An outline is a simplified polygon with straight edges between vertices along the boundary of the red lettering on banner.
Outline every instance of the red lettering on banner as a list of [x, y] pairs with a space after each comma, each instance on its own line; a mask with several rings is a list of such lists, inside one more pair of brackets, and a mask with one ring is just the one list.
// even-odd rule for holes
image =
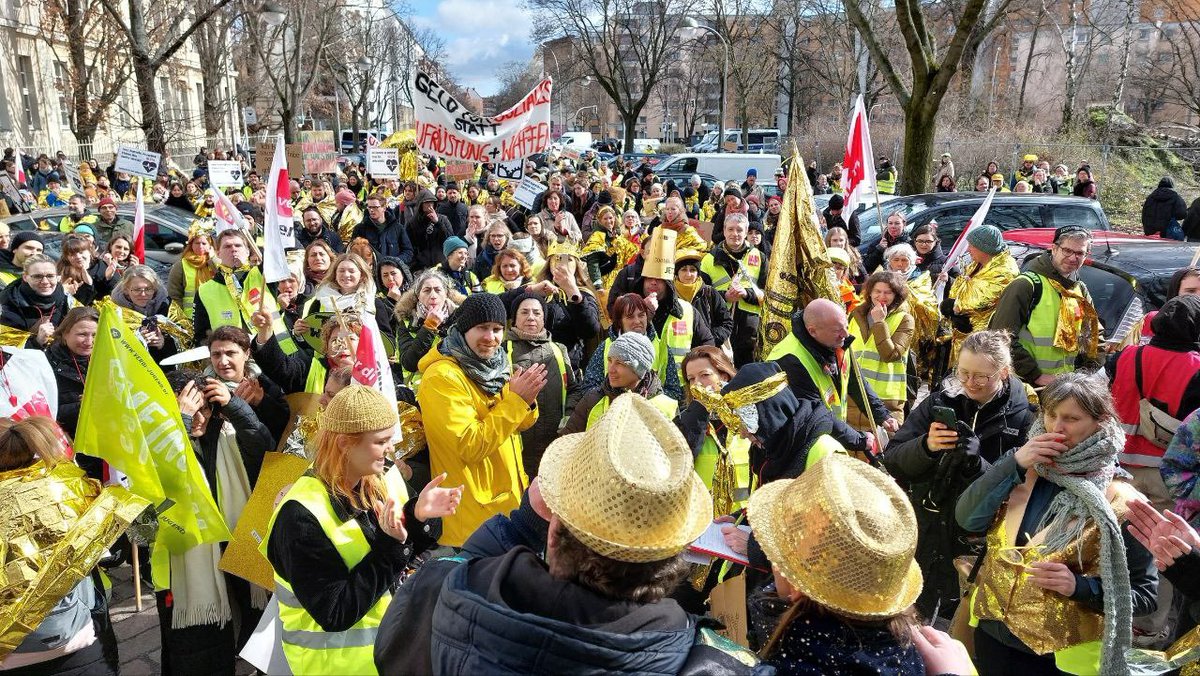
[[535, 106], [550, 105], [551, 81], [547, 79], [538, 84], [526, 97], [509, 109], [492, 118], [494, 122], [499, 123], [522, 116]]

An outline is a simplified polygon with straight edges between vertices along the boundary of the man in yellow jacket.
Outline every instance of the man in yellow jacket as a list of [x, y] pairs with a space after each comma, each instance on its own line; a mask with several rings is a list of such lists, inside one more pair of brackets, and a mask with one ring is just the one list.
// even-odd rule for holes
[[538, 364], [512, 374], [509, 358], [503, 347], [506, 313], [500, 297], [487, 293], [468, 296], [456, 313], [456, 320], [440, 343], [420, 360], [418, 367], [423, 376], [418, 392], [433, 474], [447, 473], [448, 484], [466, 486], [457, 513], [444, 519], [441, 544], [460, 548], [476, 528], [493, 515], [506, 514], [518, 507], [530, 480], [522, 468], [522, 442], [520, 433], [535, 424], [538, 414], [536, 399], [547, 380], [545, 364]]

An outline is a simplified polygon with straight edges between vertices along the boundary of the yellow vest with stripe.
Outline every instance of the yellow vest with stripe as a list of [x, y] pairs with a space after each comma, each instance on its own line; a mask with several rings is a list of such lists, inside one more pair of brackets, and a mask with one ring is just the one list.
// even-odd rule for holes
[[0, 282], [4, 287], [21, 278], [21, 273], [19, 272], [0, 271]]
[[681, 383], [685, 382], [682, 369], [682, 361], [691, 349], [694, 332], [695, 318], [694, 307], [688, 302], [678, 298], [682, 311], [682, 317], [676, 317], [670, 314], [664, 325], [662, 334], [658, 342], [665, 345], [667, 354], [672, 357]]
[[95, 224], [98, 220], [98, 216], [94, 214], [86, 214], [78, 221], [72, 221], [71, 216], [67, 215], [60, 219], [58, 229], [62, 233], [72, 233], [77, 226], [86, 224], [89, 225]]
[[505, 285], [504, 280], [493, 276], [489, 276], [482, 281], [483, 289], [486, 292], [499, 295], [509, 290]]
[[775, 361], [788, 354], [795, 355], [821, 393], [822, 400], [838, 420], [845, 421], [847, 412], [847, 397], [849, 380], [848, 373], [850, 360], [854, 358], [853, 354], [848, 355], [847, 366], [840, 375], [840, 382], [836, 386], [832, 379], [793, 333], [789, 332], [787, 336], [773, 348], [768, 357], [768, 361]]
[[[746, 254], [742, 258], [735, 275], [742, 278], [742, 288], [757, 287], [764, 256], [756, 247], [750, 247]], [[730, 288], [733, 280], [723, 267], [717, 265], [713, 253], [706, 253], [701, 262], [700, 271], [705, 274], [711, 279], [713, 287], [723, 295]], [[737, 307], [750, 314], [759, 314], [762, 307], [742, 300], [738, 302]]]
[[184, 282], [185, 286], [181, 302], [181, 307], [186, 317], [190, 320], [194, 320], [194, 302], [197, 289], [197, 270], [185, 260], [181, 260], [181, 266], [184, 277]]
[[[279, 603], [283, 650], [292, 672], [296, 674], [377, 674], [373, 652], [378, 629], [393, 596], [385, 592], [353, 626], [342, 632], [328, 632], [322, 628], [297, 599], [291, 585], [276, 572], [274, 576], [276, 597]], [[319, 479], [305, 474], [293, 484], [273, 514], [260, 548], [264, 555], [281, 506], [290, 501], [298, 502], [316, 518], [326, 536], [334, 546], [348, 570], [353, 570], [371, 550], [358, 522], [353, 518], [341, 521], [334, 509], [328, 489]], [[387, 493], [401, 503], [407, 500], [407, 490], [395, 481], [396, 473], [390, 472], [384, 475]]]
[[[674, 418], [676, 414], [678, 405], [677, 401], [661, 393], [648, 399], [649, 403], [651, 404], [670, 419]], [[595, 405], [589, 413], [587, 420], [586, 429], [590, 429], [603, 415], [608, 410], [610, 403], [608, 396], [603, 396]]]
[[[250, 292], [258, 288], [265, 296], [263, 306], [271, 315], [274, 335], [284, 353], [290, 355], [296, 351], [297, 347], [287, 329], [274, 297], [266, 287], [261, 271], [256, 268], [251, 268], [242, 283], [241, 303], [235, 302], [224, 282], [213, 279], [201, 284], [196, 292], [207, 311], [211, 330], [223, 326], [236, 326], [254, 333], [251, 316], [257, 308], [249, 299]], [[205, 336], [196, 336], [197, 342], [202, 341]]]
[[[668, 358], [668, 347], [665, 341], [653, 335], [649, 337], [655, 349], [655, 355], [652, 363], [652, 367], [659, 378], [661, 383], [665, 383], [666, 377], [666, 369], [669, 362]], [[611, 336], [606, 338], [603, 347], [603, 371], [606, 378], [608, 374], [608, 355], [613, 339]]]
[[806, 471], [818, 462], [826, 457], [835, 453], [847, 454], [846, 450], [842, 444], [828, 434], [822, 434], [817, 438], [809, 449], [806, 459], [805, 468]]
[[[733, 467], [736, 477], [736, 483], [733, 498], [735, 510], [743, 507], [750, 494], [751, 486], [749, 454], [751, 445], [750, 441], [736, 432], [726, 432], [724, 451]], [[712, 483], [718, 461], [723, 450], [716, 440], [711, 425], [694, 463], [695, 471], [702, 479], [707, 487], [712, 491]]]
[[[1019, 342], [1036, 361], [1039, 369], [1043, 374], [1056, 375], [1074, 370], [1074, 362], [1077, 352], [1068, 352], [1052, 345], [1058, 321], [1061, 302], [1061, 298], [1043, 275], [1027, 271], [1021, 275], [1032, 283], [1035, 289], [1041, 288], [1040, 298], [1032, 310], [1029, 321], [1019, 332], [1018, 337]], [[1081, 328], [1083, 319], [1077, 318], [1077, 329]]]
[[[904, 401], [907, 397], [906, 380], [907, 350], [898, 361], [884, 361], [879, 354], [873, 331], [869, 331], [866, 339], [861, 335], [860, 322], [850, 321], [849, 333], [858, 339], [863, 347], [854, 351], [862, 376], [872, 387], [878, 396], [883, 400]], [[903, 311], [894, 311], [884, 319], [890, 334], [894, 334], [905, 316]]]
[[[562, 381], [561, 394], [562, 413], [566, 414], [567, 382], [567, 377], [568, 370], [567, 361], [559, 345], [549, 340], [547, 343], [553, 353], [558, 370], [558, 374]], [[515, 364], [513, 357], [513, 341], [510, 340], [506, 342], [506, 350], [510, 365], [510, 370]]]

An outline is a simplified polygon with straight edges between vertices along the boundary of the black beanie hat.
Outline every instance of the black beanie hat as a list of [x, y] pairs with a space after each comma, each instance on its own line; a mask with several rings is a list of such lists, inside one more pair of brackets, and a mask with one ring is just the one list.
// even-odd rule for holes
[[734, 196], [740, 199], [743, 197], [741, 190], [737, 186], [731, 185], [725, 189], [722, 196]]
[[608, 205], [612, 204], [613, 200], [611, 193], [607, 190], [602, 190], [599, 194], [597, 198], [597, 202], [602, 205]]
[[35, 231], [18, 231], [12, 235], [10, 242], [9, 250], [14, 251], [28, 241], [41, 241], [39, 234]]
[[547, 308], [544, 298], [541, 295], [527, 292], [518, 296], [509, 306], [509, 317], [515, 319], [519, 308], [524, 301], [531, 299], [538, 301], [543, 313], [543, 317], [545, 317]]
[[503, 303], [497, 295], [489, 293], [476, 293], [467, 297], [456, 312], [455, 327], [464, 335], [471, 329], [481, 324], [491, 322], [497, 323], [503, 326], [507, 321], [507, 317]]

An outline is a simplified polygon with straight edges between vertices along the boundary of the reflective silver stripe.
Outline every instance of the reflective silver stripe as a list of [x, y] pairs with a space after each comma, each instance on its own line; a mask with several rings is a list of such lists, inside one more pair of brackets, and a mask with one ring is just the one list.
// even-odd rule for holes
[[1026, 331], [1025, 338], [1039, 347], [1054, 347], [1053, 341], [1053, 337], [1044, 338], [1038, 336], [1034, 336]]
[[375, 642], [378, 632], [377, 628], [350, 629], [342, 632], [324, 632], [293, 630], [282, 630], [282, 643], [309, 649], [334, 649], [372, 646]]
[[1161, 456], [1153, 456], [1136, 454], [1120, 453], [1118, 457], [1120, 464], [1125, 465], [1148, 467], [1160, 467], [1163, 459]]
[[1057, 360], [1037, 359], [1036, 361], [1040, 370], [1044, 371], [1056, 371], [1067, 368], [1068, 364], [1067, 360]]
[[891, 360], [883, 359], [877, 352], [869, 350], [857, 350], [856, 353], [861, 359], [868, 359], [883, 363], [894, 363], [903, 364], [905, 359]]
[[722, 291], [721, 286], [730, 284], [731, 280], [728, 274], [725, 274], [724, 276], [718, 279], [714, 279], [712, 285], [715, 288]]
[[902, 373], [896, 373], [880, 372], [874, 371], [860, 365], [860, 369], [864, 377], [870, 380], [884, 382], [906, 382], [906, 374]]
[[672, 356], [682, 356], [687, 354], [690, 350], [687, 348], [678, 347], [674, 347], [668, 346], [668, 353]]
[[280, 604], [294, 608], [302, 608], [302, 606], [298, 599], [293, 592], [289, 590], [277, 583], [274, 590], [276, 597]]

